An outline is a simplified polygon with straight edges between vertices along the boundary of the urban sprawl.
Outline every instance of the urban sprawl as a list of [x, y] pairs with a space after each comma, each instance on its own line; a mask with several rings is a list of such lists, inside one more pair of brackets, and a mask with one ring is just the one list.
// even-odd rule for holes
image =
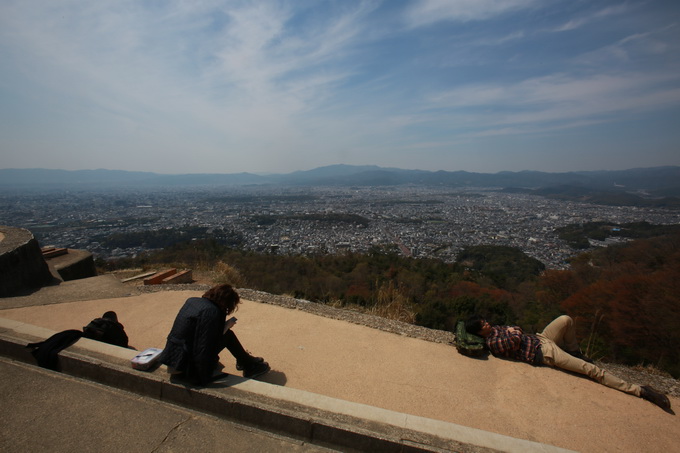
[[107, 248], [101, 238], [112, 234], [203, 227], [217, 238], [225, 234], [239, 237], [240, 249], [279, 254], [303, 254], [366, 252], [377, 246], [395, 247], [402, 254], [416, 258], [436, 258], [451, 263], [463, 247], [482, 244], [512, 246], [541, 261], [549, 268], [565, 268], [569, 257], [578, 253], [557, 237], [555, 229], [566, 225], [600, 221], [616, 224], [644, 221], [654, 224], [680, 224], [680, 211], [632, 207], [612, 207], [555, 200], [530, 195], [505, 193], [489, 189], [465, 189], [408, 187], [344, 188], [326, 187], [304, 188], [199, 188], [64, 192], [0, 195], [1, 223], [30, 230], [43, 245], [89, 250], [97, 258], [108, 259], [135, 255], [150, 249], [143, 244], [132, 247]]

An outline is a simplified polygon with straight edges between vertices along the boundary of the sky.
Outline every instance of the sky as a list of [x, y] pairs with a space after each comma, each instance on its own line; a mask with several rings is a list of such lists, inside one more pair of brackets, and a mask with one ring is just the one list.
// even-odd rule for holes
[[0, 5], [0, 168], [99, 169], [146, 171], [164, 174], [205, 173], [285, 173], [336, 164], [371, 165], [409, 169], [484, 172], [533, 170], [555, 172], [680, 165], [680, 0], [603, 1], [597, 0], [284, 0], [278, 1], [142, 0], [1, 0]]

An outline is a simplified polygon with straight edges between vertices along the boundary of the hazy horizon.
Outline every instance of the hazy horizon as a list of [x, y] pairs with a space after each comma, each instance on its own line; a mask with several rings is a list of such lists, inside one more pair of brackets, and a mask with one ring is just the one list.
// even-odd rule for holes
[[[18, 168], [14, 167], [10, 168], [6, 168], [0, 167], [0, 170], [40, 171], [44, 170], [65, 171], [92, 171], [133, 172], [148, 173], [171, 176], [176, 175], [224, 174], [246, 173], [263, 176], [301, 172], [308, 172], [322, 168], [338, 166], [355, 166], [351, 164], [330, 164], [319, 167], [295, 169], [289, 171], [275, 172], [257, 172], [253, 171], [229, 172], [208, 171], [202, 172], [178, 172], [166, 173], [150, 170], [127, 170], [119, 168], [85, 168], [70, 170], [63, 168], [50, 168], [34, 167]], [[667, 167], [677, 167], [680, 165], [664, 165], [645, 167], [639, 167], [623, 168], [619, 170], [600, 169], [584, 170], [570, 170], [562, 172], [558, 171], [546, 171], [526, 169], [520, 170], [504, 170], [485, 172], [473, 172], [465, 169], [455, 170], [424, 170], [421, 168], [412, 168], [390, 167], [371, 164], [362, 164], [355, 167], [376, 167], [380, 169], [394, 169], [410, 171], [424, 171], [435, 172], [439, 171], [456, 172], [460, 171], [464, 172], [485, 174], [533, 172], [556, 173], [577, 173], [598, 172], [621, 171], [658, 168]]]
[[557, 172], [615, 170], [680, 165], [680, 3], [658, 0], [640, 2], [545, 0], [490, 0], [326, 1], [306, 0], [167, 2], [6, 0], [0, 6], [0, 169], [103, 169], [174, 174], [221, 173], [281, 174], [338, 164], [486, 173], [529, 171]]

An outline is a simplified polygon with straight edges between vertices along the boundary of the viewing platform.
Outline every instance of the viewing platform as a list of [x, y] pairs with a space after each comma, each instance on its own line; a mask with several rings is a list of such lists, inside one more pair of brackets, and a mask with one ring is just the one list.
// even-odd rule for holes
[[[219, 356], [229, 377], [207, 388], [196, 388], [171, 381], [163, 366], [151, 373], [133, 370], [128, 361], [138, 352], [84, 339], [59, 354], [63, 374], [18, 364], [35, 362], [24, 345], [67, 329], [79, 329], [109, 309], [116, 312], [130, 338], [130, 344], [139, 349], [162, 347], [177, 312], [187, 298], [202, 295], [202, 290], [143, 292], [133, 286], [124, 285], [111, 274], [44, 288], [28, 296], [0, 299], [0, 342], [4, 369], [24, 372], [55, 383], [71, 376], [119, 391], [144, 397], [138, 403], [153, 414], [147, 420], [161, 420], [173, 411], [186, 409], [217, 418], [218, 423], [232, 423], [281, 436], [285, 441], [273, 450], [328, 448], [341, 451], [484, 451], [548, 452], [570, 450], [594, 452], [672, 451], [680, 434], [678, 418], [643, 400], [609, 389], [592, 381], [553, 369], [496, 359], [478, 360], [459, 355], [453, 346], [389, 332], [354, 323], [343, 310], [322, 315], [304, 309], [309, 302], [292, 299], [288, 306], [260, 302], [245, 297], [236, 314], [239, 320], [234, 330], [250, 353], [265, 357], [273, 370], [257, 380], [244, 379], [235, 368], [234, 359], [225, 351]], [[112, 416], [108, 430], [126, 438], [131, 432], [125, 417]], [[3, 380], [3, 406], [10, 407], [13, 393], [22, 391], [22, 383]], [[93, 438], [86, 432], [80, 432], [68, 443], [89, 442]], [[25, 412], [40, 411], [40, 405], [26, 405], [16, 409]], [[129, 436], [128, 445], [134, 451], [135, 439]], [[64, 426], [52, 426], [44, 429], [62, 430]], [[678, 407], [678, 398], [671, 398], [673, 406]], [[243, 296], [256, 293], [242, 289]]]

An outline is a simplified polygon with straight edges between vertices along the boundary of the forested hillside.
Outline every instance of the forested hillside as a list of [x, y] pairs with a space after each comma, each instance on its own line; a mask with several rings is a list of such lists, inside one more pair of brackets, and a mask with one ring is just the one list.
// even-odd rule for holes
[[680, 376], [680, 233], [672, 235], [636, 241], [623, 245], [613, 246], [582, 254], [572, 262], [572, 270], [547, 272], [541, 280], [564, 311], [577, 318], [580, 337], [586, 339], [585, 346], [592, 355], [605, 357], [629, 364], [645, 362], [667, 370], [676, 377]]
[[680, 371], [680, 233], [675, 233], [598, 249], [576, 256], [569, 271], [545, 270], [543, 264], [514, 248], [491, 246], [468, 247], [461, 252], [456, 263], [448, 264], [438, 260], [411, 259], [399, 255], [396, 249], [375, 248], [366, 254], [287, 256], [260, 254], [233, 249], [214, 240], [177, 243], [162, 250], [135, 258], [98, 264], [108, 270], [134, 267], [151, 268], [172, 266], [208, 270], [214, 274], [216, 282], [228, 282], [235, 285], [364, 311], [437, 329], [452, 329], [456, 320], [478, 312], [497, 323], [518, 324], [528, 331], [539, 331], [558, 314], [567, 313], [576, 318], [583, 349], [594, 358], [617, 361], [628, 364], [652, 364], [678, 377]]

